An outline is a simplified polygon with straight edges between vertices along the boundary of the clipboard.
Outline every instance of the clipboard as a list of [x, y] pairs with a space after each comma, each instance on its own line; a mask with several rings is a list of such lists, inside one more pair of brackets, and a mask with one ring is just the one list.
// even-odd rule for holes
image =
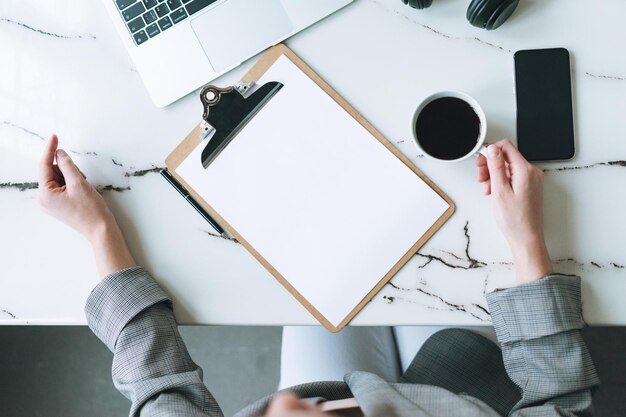
[[[218, 133], [221, 138], [210, 151], [208, 146], [204, 149], [201, 162], [206, 167], [219, 155], [221, 143], [228, 147], [229, 140], [224, 140], [225, 136], [230, 136], [230, 140], [237, 136], [238, 131], [225, 132], [211, 131], [211, 126], [207, 126], [206, 111], [203, 117], [204, 121], [193, 129], [166, 159], [167, 170], [171, 176], [196, 204], [204, 210], [232, 236], [236, 239], [327, 329], [332, 332], [337, 332], [347, 325], [374, 296], [413, 256], [419, 249], [453, 214], [455, 206], [451, 199], [446, 195], [428, 178], [420, 171], [366, 120], [294, 53], [281, 43], [269, 49], [243, 78], [235, 93], [244, 96], [248, 87], [255, 84], [283, 55], [300, 70], [372, 136], [416, 175], [447, 204], [447, 208], [418, 239], [377, 282], [340, 323], [330, 321], [306, 298], [292, 285], [288, 278], [284, 276], [241, 234], [186, 182], [177, 170], [181, 165], [200, 145], [203, 137], [212, 135], [209, 144]], [[234, 124], [240, 130], [257, 112], [262, 112], [263, 105], [272, 99], [272, 90], [281, 87], [262, 85], [266, 90], [261, 100], [252, 107], [250, 118], [239, 118], [239, 122]], [[234, 87], [220, 91], [215, 87], [204, 87], [202, 96], [203, 104], [207, 106], [207, 101], [217, 100], [212, 106], [217, 106], [221, 97], [227, 97]], [[208, 91], [212, 91], [212, 95], [204, 95]]]

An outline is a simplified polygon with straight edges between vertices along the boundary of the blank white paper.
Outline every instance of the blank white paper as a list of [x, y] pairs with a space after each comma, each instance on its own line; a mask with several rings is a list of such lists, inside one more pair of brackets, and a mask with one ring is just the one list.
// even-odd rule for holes
[[248, 124], [205, 171], [199, 157], [206, 143], [200, 144], [178, 168], [177, 173], [199, 194], [271, 265], [334, 326], [339, 325], [349, 314], [449, 207], [448, 203], [344, 110], [286, 57], [282, 55], [258, 82], [279, 81], [285, 85]]

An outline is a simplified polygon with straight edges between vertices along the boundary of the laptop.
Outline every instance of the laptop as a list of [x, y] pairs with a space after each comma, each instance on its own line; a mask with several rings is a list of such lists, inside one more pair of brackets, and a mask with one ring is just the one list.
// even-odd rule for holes
[[102, 0], [153, 101], [159, 107], [164, 107], [232, 69], [250, 57], [304, 29], [352, 2], [354, 0]]

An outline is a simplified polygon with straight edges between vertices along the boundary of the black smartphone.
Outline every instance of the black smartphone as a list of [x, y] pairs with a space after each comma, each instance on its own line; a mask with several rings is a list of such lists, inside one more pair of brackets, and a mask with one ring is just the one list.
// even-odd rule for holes
[[569, 53], [565, 48], [519, 50], [514, 54], [515, 68], [517, 117], [517, 147], [527, 160], [534, 161], [568, 160], [574, 157], [575, 152], [570, 63]]

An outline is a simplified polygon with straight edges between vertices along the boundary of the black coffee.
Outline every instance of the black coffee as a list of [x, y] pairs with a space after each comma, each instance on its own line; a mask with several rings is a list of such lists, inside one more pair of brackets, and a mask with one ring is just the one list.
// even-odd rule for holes
[[464, 100], [453, 97], [443, 97], [434, 100], [426, 105], [422, 110], [417, 119], [415, 129], [416, 136], [420, 145], [425, 152], [436, 158], [446, 160], [452, 160], [460, 158], [468, 154], [477, 144], [480, 133], [480, 120], [474, 109]]

